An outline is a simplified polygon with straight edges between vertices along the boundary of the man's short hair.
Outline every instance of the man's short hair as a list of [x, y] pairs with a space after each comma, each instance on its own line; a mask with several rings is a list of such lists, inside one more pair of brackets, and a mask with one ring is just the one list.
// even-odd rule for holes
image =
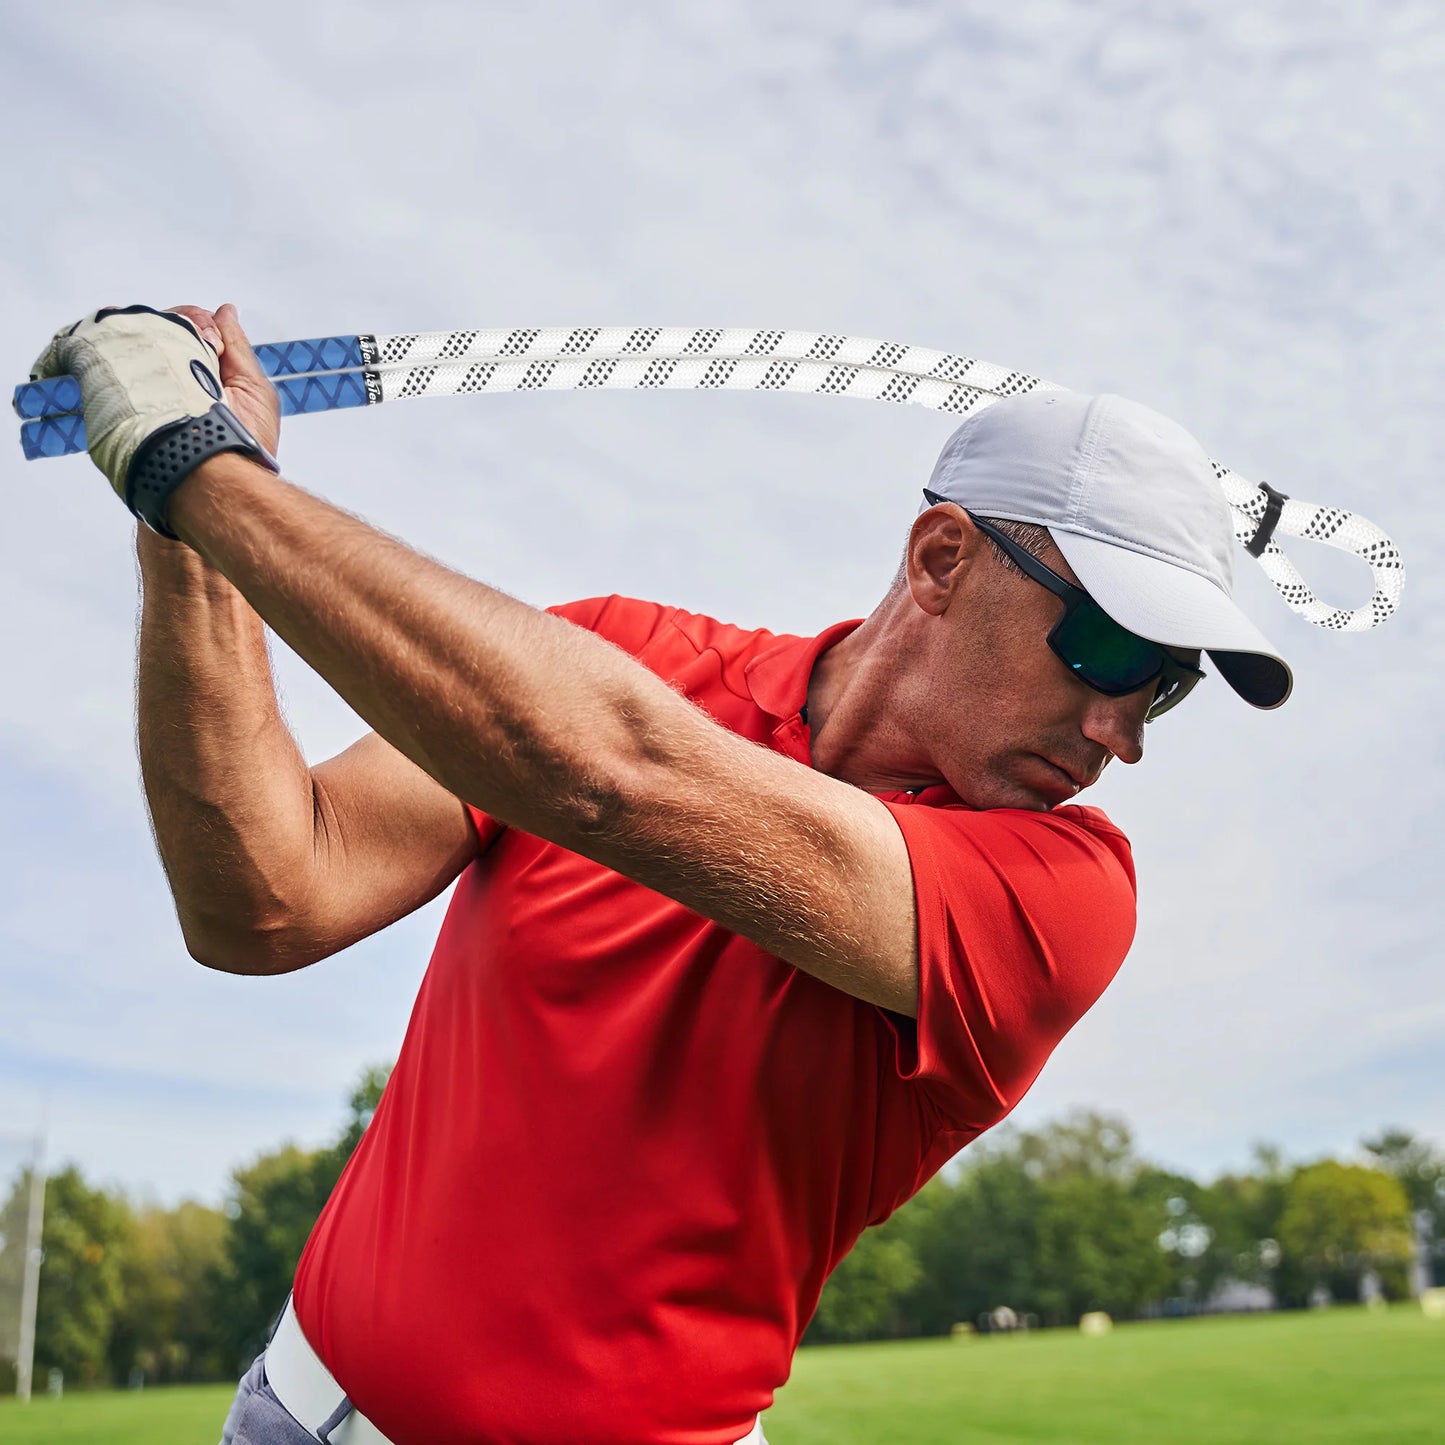
[[[1031, 555], [1043, 562], [1052, 540], [1047, 528], [1041, 525], [989, 517], [980, 518], [1001, 531]], [[988, 545], [994, 556], [1006, 569], [1020, 576], [1025, 575], [995, 540], [986, 537]], [[903, 586], [907, 575], [908, 554], [906, 548], [893, 582], [895, 588]]]
[[[1041, 525], [1012, 520], [981, 517], [980, 519], [998, 530], [1015, 542], [1036, 559], [1043, 561], [1052, 542], [1048, 529]], [[994, 555], [1007, 569], [1021, 576], [1023, 572], [994, 539], [990, 537], [986, 541]]]

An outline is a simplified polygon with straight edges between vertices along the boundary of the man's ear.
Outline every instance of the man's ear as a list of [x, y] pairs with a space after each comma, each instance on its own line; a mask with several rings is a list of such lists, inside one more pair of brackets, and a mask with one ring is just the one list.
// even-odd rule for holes
[[915, 602], [928, 614], [937, 616], [946, 611], [973, 565], [982, 554], [985, 539], [964, 510], [955, 503], [940, 503], [919, 514], [911, 529], [905, 561], [908, 586]]

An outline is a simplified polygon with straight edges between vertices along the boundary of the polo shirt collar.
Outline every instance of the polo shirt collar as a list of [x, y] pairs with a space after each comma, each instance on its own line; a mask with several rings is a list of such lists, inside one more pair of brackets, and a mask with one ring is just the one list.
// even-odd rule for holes
[[766, 713], [780, 720], [789, 720], [800, 714], [807, 700], [808, 686], [815, 663], [822, 653], [861, 626], [862, 618], [835, 624], [813, 638], [782, 637], [746, 665], [744, 672], [746, 683], [754, 702]]

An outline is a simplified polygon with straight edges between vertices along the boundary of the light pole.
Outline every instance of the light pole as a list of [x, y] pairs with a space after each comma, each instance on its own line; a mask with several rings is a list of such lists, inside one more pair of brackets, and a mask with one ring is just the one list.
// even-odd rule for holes
[[[7, 1343], [14, 1339], [14, 1392], [19, 1400], [29, 1400], [35, 1374], [35, 1317], [40, 1295], [40, 1264], [46, 1256], [42, 1246], [45, 1218], [45, 1129], [43, 1125], [30, 1142], [29, 1182], [25, 1190], [25, 1225], [10, 1214], [10, 1224], [17, 1225], [7, 1242], [7, 1252], [15, 1247], [20, 1257], [20, 1277], [19, 1322], [11, 1312], [16, 1304], [16, 1297], [7, 1288], [6, 1311], [9, 1316], [0, 1335]], [[6, 1211], [20, 1212], [19, 1180]], [[13, 1289], [14, 1274], [7, 1269], [10, 1285]], [[9, 1334], [17, 1323], [20, 1327], [16, 1335]], [[20, 1143], [19, 1139], [10, 1135], [10, 1143]]]
[[20, 1316], [16, 1365], [16, 1395], [21, 1402], [31, 1398], [39, 1276], [42, 1257], [42, 1232], [45, 1185], [43, 1136], [36, 1137], [29, 1182], [29, 1193], [24, 1250]]

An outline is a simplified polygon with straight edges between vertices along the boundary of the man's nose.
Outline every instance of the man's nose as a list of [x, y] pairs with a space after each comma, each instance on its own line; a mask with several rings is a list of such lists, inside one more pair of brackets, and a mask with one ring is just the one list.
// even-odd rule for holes
[[1127, 764], [1137, 763], [1143, 757], [1145, 716], [1153, 696], [1152, 686], [1121, 697], [1110, 697], [1097, 693], [1091, 698], [1081, 729], [1087, 738], [1105, 748], [1114, 757]]

